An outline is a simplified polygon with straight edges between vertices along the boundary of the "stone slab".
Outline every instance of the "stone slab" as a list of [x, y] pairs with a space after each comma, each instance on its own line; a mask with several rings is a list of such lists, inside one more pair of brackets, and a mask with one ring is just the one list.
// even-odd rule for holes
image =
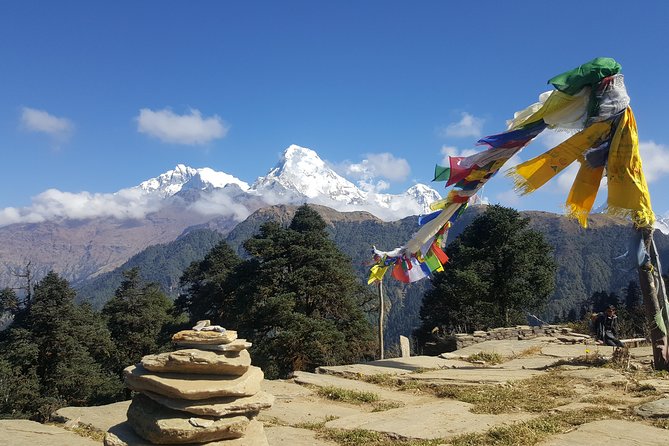
[[273, 426], [265, 428], [268, 442], [270, 446], [336, 446], [339, 444], [333, 442], [317, 438], [315, 432], [311, 430], [282, 426]]
[[259, 411], [271, 407], [274, 401], [274, 396], [262, 391], [252, 396], [244, 397], [222, 397], [195, 401], [182, 399], [169, 398], [152, 392], [144, 391], [143, 393], [151, 399], [168, 408], [202, 416], [219, 417], [257, 413]]
[[539, 370], [525, 369], [509, 369], [497, 368], [475, 367], [473, 366], [468, 369], [461, 368], [457, 369], [447, 369], [431, 371], [402, 376], [402, 379], [420, 381], [432, 384], [503, 384], [508, 382], [530, 378], [543, 373]]
[[404, 438], [425, 439], [447, 438], [458, 435], [469, 433], [483, 432], [495, 426], [530, 419], [532, 415], [524, 414], [504, 414], [500, 415], [476, 414], [469, 412], [470, 404], [458, 401], [444, 399], [437, 402], [405, 407], [386, 411], [363, 414], [331, 421], [326, 423], [326, 427], [350, 430], [357, 429], [366, 429]]
[[99, 446], [100, 443], [91, 439], [82, 437], [72, 432], [56, 426], [41, 424], [33, 421], [16, 419], [18, 420], [0, 420], [0, 446]]
[[559, 358], [543, 356], [529, 356], [531, 357], [516, 358], [492, 367], [508, 370], [526, 369], [539, 370], [543, 370], [553, 365], [559, 361]]
[[87, 425], [95, 429], [105, 432], [111, 427], [126, 420], [126, 414], [131, 400], [100, 406], [80, 407], [65, 407], [57, 410], [52, 416], [53, 420], [60, 423], [78, 422], [78, 424]]
[[233, 330], [226, 330], [225, 332], [209, 331], [182, 330], [172, 336], [172, 342], [178, 344], [188, 343], [189, 344], [227, 344], [237, 339], [237, 332]]
[[575, 358], [589, 354], [591, 355], [598, 354], [602, 356], [611, 356], [613, 352], [614, 348], [609, 346], [590, 344], [585, 345], [581, 344], [568, 345], [566, 344], [553, 344], [542, 347], [541, 352], [542, 355], [560, 358]]
[[127, 412], [128, 423], [137, 434], [155, 444], [201, 443], [242, 437], [246, 430], [250, 420], [245, 416], [236, 416], [221, 418], [198, 417], [191, 414], [170, 409], [165, 407], [142, 394], [136, 394]]
[[562, 372], [565, 376], [569, 376], [579, 378], [598, 383], [605, 384], [610, 384], [622, 382], [626, 382], [627, 378], [621, 373], [612, 369], [600, 367], [588, 367], [586, 368], [563, 370]]
[[381, 400], [398, 402], [404, 404], [418, 404], [438, 400], [438, 398], [428, 394], [416, 394], [409, 392], [395, 391], [390, 388], [370, 383], [343, 378], [337, 376], [321, 374], [316, 374], [298, 371], [294, 373], [294, 379], [296, 383], [321, 387], [333, 386], [349, 390], [354, 390], [364, 392], [371, 392], [377, 394]]
[[[529, 349], [536, 347], [542, 347], [546, 345], [551, 341], [547, 341], [546, 338], [532, 338], [534, 339], [518, 340], [509, 339], [503, 340], [491, 340], [482, 342], [451, 352], [462, 357], [467, 357], [482, 352], [496, 353], [502, 356], [511, 357], [520, 354]], [[552, 339], [552, 342], [556, 341]]]
[[669, 418], [669, 398], [664, 398], [662, 399], [646, 403], [636, 408], [635, 410], [638, 415], [649, 418]]
[[653, 388], [659, 392], [669, 393], [669, 379], [655, 378], [644, 380], [639, 381], [638, 385], [645, 386], [649, 386]]
[[244, 339], [238, 339], [227, 344], [197, 344], [185, 342], [177, 344], [182, 348], [187, 349], [199, 349], [212, 351], [229, 352], [235, 352], [242, 351], [248, 349], [252, 346], [252, 342], [248, 342]]
[[355, 417], [365, 413], [365, 410], [359, 406], [331, 401], [326, 401], [316, 396], [307, 396], [305, 397], [298, 397], [291, 399], [277, 399], [274, 405], [269, 409], [261, 411], [258, 416], [258, 421], [288, 425], [297, 425], [305, 423], [319, 423], [334, 417], [338, 418], [351, 416]]
[[261, 389], [266, 392], [274, 396], [276, 400], [295, 398], [301, 396], [313, 395], [315, 393], [310, 389], [309, 389], [304, 386], [297, 384], [292, 381], [282, 380], [270, 380], [264, 379], [261, 384]]
[[140, 365], [126, 367], [124, 371], [125, 384], [129, 389], [137, 391], [150, 391], [165, 396], [178, 399], [199, 400], [217, 397], [238, 396], [251, 396], [260, 391], [260, 384], [263, 378], [263, 373], [260, 368], [252, 366], [244, 375], [238, 376], [162, 373], [151, 373]]
[[199, 349], [184, 349], [171, 352], [144, 356], [141, 361], [142, 366], [149, 371], [158, 372], [192, 373], [201, 374], [243, 375], [247, 371], [251, 364], [251, 359], [248, 351], [244, 350], [237, 352], [223, 352], [207, 351]]
[[600, 446], [666, 446], [669, 442], [669, 431], [649, 426], [641, 423], [637, 423], [624, 420], [603, 420], [584, 424], [571, 432], [555, 436], [542, 443], [541, 446], [570, 446], [577, 445]]
[[652, 346], [642, 346], [640, 347], [634, 347], [629, 349], [630, 356], [633, 356], [631, 357], [637, 359], [644, 358], [652, 358], [653, 356]]
[[[154, 446], [154, 444], [149, 442], [138, 436], [128, 424], [126, 422], [113, 426], [106, 435], [104, 441], [104, 446]], [[206, 446], [269, 446], [262, 423], [252, 420], [249, 425], [243, 437], [237, 439], [233, 439], [210, 442], [206, 443]], [[182, 444], [181, 446], [204, 446], [202, 443], [196, 444]], [[37, 446], [36, 444], [25, 446]], [[99, 442], [94, 444], [99, 446]]]

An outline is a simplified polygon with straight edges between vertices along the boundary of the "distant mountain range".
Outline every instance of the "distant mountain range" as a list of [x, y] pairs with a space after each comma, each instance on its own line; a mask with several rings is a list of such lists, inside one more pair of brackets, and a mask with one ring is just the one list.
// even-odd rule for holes
[[365, 210], [387, 221], [428, 212], [430, 203], [441, 198], [435, 190], [422, 184], [416, 184], [402, 194], [383, 194], [361, 189], [334, 171], [312, 150], [291, 144], [284, 152], [279, 162], [251, 185], [231, 175], [208, 168], [197, 169], [183, 165], [114, 194], [88, 194], [91, 204], [85, 204], [68, 214], [68, 197], [57, 197], [66, 201], [43, 215], [35, 215], [35, 210], [17, 210], [25, 222], [0, 226], [0, 286], [19, 286], [18, 275], [30, 261], [33, 277], [41, 277], [51, 270], [56, 271], [72, 283], [77, 284], [114, 269], [149, 246], [169, 242], [195, 228], [210, 228], [226, 234], [255, 211], [268, 205], [313, 203], [344, 211]]

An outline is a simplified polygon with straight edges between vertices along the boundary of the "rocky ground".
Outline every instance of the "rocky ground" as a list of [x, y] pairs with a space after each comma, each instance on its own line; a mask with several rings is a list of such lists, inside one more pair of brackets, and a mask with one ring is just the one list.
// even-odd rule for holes
[[[581, 344], [582, 340], [546, 338], [488, 341], [437, 357], [418, 356], [390, 359], [363, 364], [320, 368], [317, 373], [297, 372], [291, 380], [263, 381], [263, 390], [275, 396], [275, 405], [259, 414], [270, 446], [400, 445], [404, 446], [525, 445], [559, 446], [576, 444], [605, 445], [669, 445], [669, 374], [653, 372], [649, 366], [651, 358], [650, 347], [630, 348], [629, 354], [615, 355], [610, 347]], [[0, 445], [23, 446], [100, 445], [105, 431], [125, 420], [129, 401], [101, 407], [63, 408], [55, 414], [60, 423], [44, 425], [28, 421], [0, 421]]]

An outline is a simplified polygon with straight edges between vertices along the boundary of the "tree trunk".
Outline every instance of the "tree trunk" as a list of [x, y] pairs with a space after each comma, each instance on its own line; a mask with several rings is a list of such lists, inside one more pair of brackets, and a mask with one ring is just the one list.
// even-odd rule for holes
[[647, 321], [650, 328], [650, 338], [653, 349], [654, 368], [657, 370], [664, 370], [669, 371], [669, 358], [667, 358], [667, 336], [658, 326], [655, 319], [656, 314], [661, 314], [666, 318], [666, 308], [661, 304], [660, 299], [666, 299], [666, 293], [659, 268], [659, 264], [653, 266], [653, 258], [657, 255], [653, 241], [653, 228], [638, 228], [637, 230], [641, 232], [643, 243], [647, 251], [650, 255], [650, 259], [646, 262], [638, 267], [639, 276], [646, 316]]
[[384, 359], [384, 336], [383, 332], [384, 318], [384, 302], [383, 291], [382, 280], [379, 280], [378, 283], [379, 307], [379, 316], [378, 333], [379, 337], [380, 359]]

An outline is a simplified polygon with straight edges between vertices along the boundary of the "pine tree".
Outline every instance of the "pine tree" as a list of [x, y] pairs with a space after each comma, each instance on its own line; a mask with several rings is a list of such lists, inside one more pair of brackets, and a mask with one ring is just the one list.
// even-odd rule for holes
[[175, 322], [172, 312], [172, 303], [155, 283], [145, 284], [140, 280], [138, 267], [124, 272], [125, 279], [116, 291], [114, 296], [103, 308], [102, 313], [107, 319], [107, 325], [118, 351], [117, 372], [128, 365], [138, 362], [145, 355], [155, 353], [167, 349], [171, 327]]
[[204, 319], [217, 320], [224, 306], [230, 305], [229, 290], [225, 289], [226, 280], [230, 272], [241, 263], [241, 260], [225, 241], [222, 241], [207, 254], [203, 260], [194, 262], [185, 270], [180, 280], [180, 285], [183, 291], [176, 300], [175, 305], [176, 310], [187, 314], [191, 322]]
[[0, 362], [0, 383], [10, 378], [16, 382], [15, 388], [0, 387], [6, 395], [11, 397], [1, 409], [12, 416], [25, 415], [42, 420], [48, 417], [53, 410], [64, 405], [79, 405], [100, 404], [109, 402], [119, 395], [122, 387], [119, 379], [97, 360], [113, 356], [113, 346], [110, 341], [109, 334], [97, 315], [88, 308], [75, 305], [74, 300], [75, 294], [66, 281], [51, 271], [46, 277], [36, 284], [30, 306], [25, 309], [25, 315], [2, 334]]
[[328, 236], [325, 223], [317, 212], [305, 205], [298, 209], [289, 227], [285, 228], [274, 222], [265, 223], [258, 234], [243, 245], [253, 258], [242, 263], [229, 278], [228, 283], [235, 302], [222, 310], [222, 319], [228, 326], [237, 326], [240, 332], [254, 342], [253, 355], [268, 377], [284, 377], [294, 370], [311, 370], [320, 365], [328, 365], [359, 361], [373, 352], [374, 344], [371, 327], [360, 307], [368, 292], [356, 279], [349, 260], [339, 250]]
[[444, 272], [435, 274], [432, 282], [434, 287], [426, 293], [420, 313], [422, 322], [419, 336], [423, 341], [428, 338], [435, 327], [443, 331], [467, 331], [526, 322], [525, 311], [541, 310], [554, 288], [555, 266], [551, 253], [552, 249], [538, 232], [528, 228], [529, 219], [521, 217], [516, 210], [495, 205], [488, 207], [485, 213], [477, 217], [446, 250], [452, 261], [445, 265]]

